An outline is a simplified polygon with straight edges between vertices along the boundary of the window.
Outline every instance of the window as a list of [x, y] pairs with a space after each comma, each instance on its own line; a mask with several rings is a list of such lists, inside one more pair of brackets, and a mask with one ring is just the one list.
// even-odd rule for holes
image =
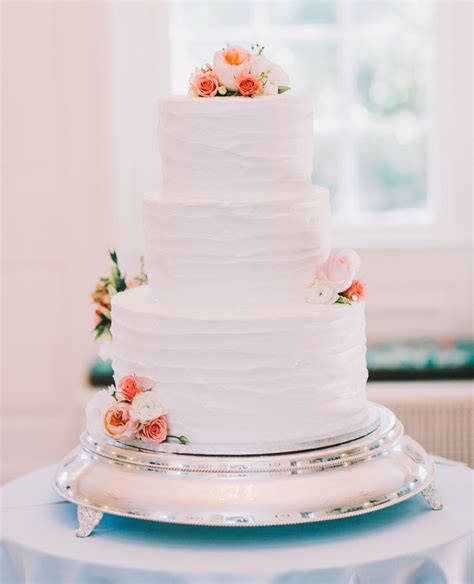
[[314, 182], [329, 187], [332, 193], [333, 212], [339, 224], [366, 225], [373, 219], [394, 222], [429, 222], [434, 210], [432, 137], [433, 133], [432, 80], [434, 3], [397, 1], [293, 1], [276, 2], [174, 2], [170, 4], [172, 79], [173, 90], [178, 93], [186, 92], [186, 81], [193, 68], [210, 60], [214, 51], [228, 41], [248, 46], [255, 42], [267, 45], [267, 55], [278, 62], [289, 72], [293, 88], [312, 93], [314, 104]]

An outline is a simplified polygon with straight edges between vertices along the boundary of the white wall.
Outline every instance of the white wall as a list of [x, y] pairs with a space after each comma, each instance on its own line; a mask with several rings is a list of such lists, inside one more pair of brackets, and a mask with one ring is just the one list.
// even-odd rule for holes
[[84, 385], [87, 365], [94, 352], [91, 336], [93, 317], [89, 296], [97, 277], [107, 266], [106, 250], [111, 241], [112, 192], [110, 179], [108, 109], [104, 88], [107, 66], [104, 60], [104, 11], [99, 3], [3, 3], [2, 8], [2, 51], [3, 241], [3, 298], [2, 439], [3, 479], [25, 469], [25, 459], [32, 467], [56, 460], [75, 444], [82, 420], [82, 411], [76, 407], [80, 388]]

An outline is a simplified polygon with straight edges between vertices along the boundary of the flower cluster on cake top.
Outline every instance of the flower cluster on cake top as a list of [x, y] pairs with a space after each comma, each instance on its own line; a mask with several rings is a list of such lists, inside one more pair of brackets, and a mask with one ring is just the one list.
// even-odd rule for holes
[[326, 260], [318, 265], [315, 272], [315, 279], [307, 285], [305, 292], [305, 302], [312, 304], [332, 304], [336, 303], [349, 304], [356, 301], [365, 299], [366, 293], [366, 285], [360, 280], [354, 279], [360, 267], [360, 259], [358, 255], [354, 250], [348, 249], [343, 250], [333, 251]]
[[196, 68], [190, 78], [189, 94], [199, 97], [218, 97], [235, 96], [252, 97], [264, 95], [275, 95], [289, 90], [289, 77], [280, 66], [269, 60], [263, 54], [264, 47], [256, 44], [249, 51], [239, 46], [228, 46], [218, 51], [214, 55], [213, 64], [207, 64], [200, 68]]
[[172, 438], [183, 444], [187, 444], [189, 439], [185, 436], [175, 436], [169, 433], [169, 426], [167, 416], [156, 391], [153, 390], [153, 381], [145, 377], [138, 377], [134, 375], [128, 375], [120, 380], [118, 387], [112, 386], [95, 394], [86, 406], [87, 430], [94, 437], [105, 436], [117, 440], [128, 440], [133, 439], [151, 443], [158, 444]]

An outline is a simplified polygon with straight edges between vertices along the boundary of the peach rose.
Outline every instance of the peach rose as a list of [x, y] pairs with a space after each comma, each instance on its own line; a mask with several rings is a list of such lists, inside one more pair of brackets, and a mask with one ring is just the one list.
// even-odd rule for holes
[[204, 73], [197, 73], [195, 77], [192, 85], [192, 89], [197, 96], [204, 97], [212, 97], [216, 95], [218, 90], [219, 85], [219, 81], [215, 75]]
[[360, 266], [360, 259], [358, 255], [355, 251], [348, 249], [332, 252], [327, 260], [318, 266], [316, 270], [316, 279], [330, 282], [333, 286], [334, 290], [339, 293], [347, 289], [351, 284]]
[[130, 417], [130, 404], [126, 402], [118, 402], [107, 410], [104, 416], [104, 423], [105, 433], [112, 438], [117, 438], [130, 437], [138, 430], [139, 424]]
[[214, 54], [213, 65], [213, 72], [217, 77], [221, 85], [225, 86], [228, 90], [233, 91], [237, 90], [236, 77], [242, 72], [249, 73], [251, 54], [243, 48], [238, 46], [228, 47], [224, 50], [218, 51]]
[[111, 303], [111, 297], [109, 294], [105, 294], [100, 297], [99, 302], [102, 306], [106, 307], [110, 307]]
[[143, 390], [139, 383], [138, 378], [132, 375], [130, 375], [121, 379], [119, 383], [119, 387], [122, 394], [125, 399], [131, 402], [137, 393], [141, 392]]
[[249, 74], [245, 72], [241, 72], [236, 78], [237, 87], [242, 96], [250, 97], [251, 96], [260, 93], [262, 90], [262, 85], [261, 81], [254, 76]]
[[366, 286], [364, 282], [360, 280], [354, 280], [348, 289], [343, 292], [342, 291], [342, 295], [347, 298], [353, 300], [361, 300], [365, 299], [366, 295]]
[[167, 438], [168, 432], [168, 425], [166, 416], [161, 416], [152, 420], [146, 424], [141, 425], [137, 434], [137, 437], [145, 441], [156, 443], [161, 443]]

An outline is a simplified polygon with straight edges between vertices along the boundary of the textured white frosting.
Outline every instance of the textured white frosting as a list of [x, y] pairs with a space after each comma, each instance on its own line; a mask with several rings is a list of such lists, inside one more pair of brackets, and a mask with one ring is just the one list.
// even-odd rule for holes
[[112, 323], [115, 374], [117, 379], [131, 372], [154, 379], [161, 400], [167, 411], [172, 434], [186, 434], [195, 448], [202, 444], [253, 444], [313, 439], [350, 431], [364, 423], [367, 414], [365, 395], [366, 380], [364, 304], [342, 305], [310, 305], [303, 303], [230, 312], [217, 307], [208, 314], [196, 310], [189, 304], [185, 307], [170, 307], [152, 301], [148, 286], [120, 293], [113, 298]]
[[226, 202], [189, 200], [161, 201], [149, 195], [144, 202], [144, 218], [146, 249], [146, 269], [154, 296], [163, 303], [181, 306], [236, 306], [254, 304], [273, 304], [301, 301], [304, 285], [313, 278], [316, 264], [327, 257], [330, 244], [329, 222], [330, 216], [328, 191], [316, 188], [309, 199], [288, 198], [282, 201]]
[[164, 179], [159, 197], [147, 196], [144, 206], [146, 252], [145, 259], [150, 285], [120, 293], [112, 299], [113, 364], [117, 380], [130, 373], [152, 378], [168, 416], [172, 434], [188, 436], [195, 452], [213, 445], [245, 446], [254, 452], [257, 443], [265, 453], [265, 444], [305, 442], [348, 433], [364, 427], [367, 419], [364, 303], [345, 305], [311, 305], [304, 302], [304, 286], [313, 278], [316, 264], [327, 257], [330, 242], [328, 192], [310, 185], [312, 161], [312, 111], [310, 98], [291, 93], [262, 99], [173, 97], [160, 100], [159, 137]]
[[174, 197], [213, 198], [221, 201], [287, 197], [296, 188], [309, 187], [311, 179], [313, 143], [311, 97], [288, 92], [282, 95], [254, 98], [234, 97], [209, 99], [186, 96], [173, 96], [159, 100], [159, 141], [163, 172], [163, 187], [161, 196], [165, 199]]

